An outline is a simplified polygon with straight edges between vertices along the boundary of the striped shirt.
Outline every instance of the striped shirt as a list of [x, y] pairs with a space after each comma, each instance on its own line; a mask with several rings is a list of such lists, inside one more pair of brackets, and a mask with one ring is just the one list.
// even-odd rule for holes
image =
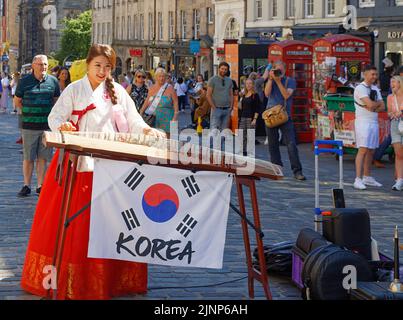
[[42, 81], [35, 78], [33, 74], [30, 74], [19, 81], [16, 91], [15, 96], [22, 99], [22, 128], [32, 130], [48, 130], [48, 116], [54, 104], [54, 98], [59, 97], [60, 95], [60, 89], [58, 81], [56, 78], [50, 75], [46, 75]]

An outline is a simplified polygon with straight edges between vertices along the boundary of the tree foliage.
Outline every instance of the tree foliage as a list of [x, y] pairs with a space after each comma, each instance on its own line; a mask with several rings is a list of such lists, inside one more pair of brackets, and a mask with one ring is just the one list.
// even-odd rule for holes
[[86, 57], [91, 44], [92, 15], [91, 9], [82, 13], [75, 18], [69, 19], [64, 19], [63, 24], [64, 22], [65, 27], [62, 31], [61, 46], [60, 50], [56, 53], [56, 58], [62, 63], [67, 56], [73, 55], [75, 60], [82, 59]]

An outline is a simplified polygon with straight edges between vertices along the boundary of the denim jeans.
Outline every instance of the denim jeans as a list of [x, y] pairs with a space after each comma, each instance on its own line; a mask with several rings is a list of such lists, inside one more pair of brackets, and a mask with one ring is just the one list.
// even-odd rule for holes
[[386, 137], [382, 143], [376, 150], [374, 156], [374, 160], [380, 161], [385, 153], [387, 149], [391, 144], [392, 140], [391, 136], [389, 133], [388, 137]]
[[268, 138], [269, 151], [271, 160], [272, 163], [280, 166], [284, 166], [283, 165], [281, 158], [280, 150], [279, 131], [281, 131], [283, 141], [287, 147], [292, 170], [294, 174], [302, 173], [302, 168], [296, 143], [295, 131], [293, 123], [290, 119], [288, 122], [276, 128], [271, 129], [266, 127], [266, 130]]
[[214, 108], [216, 109], [211, 109], [210, 120], [210, 129], [217, 129], [221, 131], [228, 128], [230, 115], [231, 115], [231, 109], [229, 108]]

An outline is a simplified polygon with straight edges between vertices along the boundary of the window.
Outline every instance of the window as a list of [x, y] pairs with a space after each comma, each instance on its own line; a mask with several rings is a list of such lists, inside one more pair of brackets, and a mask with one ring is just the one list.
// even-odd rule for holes
[[272, 17], [278, 17], [278, 1], [276, 0], [272, 0]]
[[139, 27], [139, 36], [140, 40], [144, 40], [145, 39], [144, 32], [144, 15], [142, 14], [140, 14]]
[[132, 39], [133, 35], [132, 32], [133, 28], [132, 27], [132, 23], [131, 16], [128, 16], [127, 19], [127, 39]]
[[99, 23], [97, 23], [97, 43], [101, 43], [101, 24]]
[[256, 0], [255, 4], [256, 8], [256, 19], [261, 19], [263, 16], [262, 4], [262, 0]]
[[148, 27], [149, 33], [148, 31], [149, 36], [149, 40], [153, 40], [154, 38], [154, 31], [153, 14], [151, 13], [149, 13], [148, 22]]
[[182, 39], [186, 39], [187, 32], [187, 28], [186, 13], [185, 11], [181, 11], [180, 13], [181, 21], [181, 37]]
[[362, 8], [371, 7], [375, 7], [375, 0], [359, 0], [359, 7]]
[[193, 27], [194, 31], [193, 35], [194, 39], [199, 39], [200, 35], [200, 10], [196, 9], [194, 9], [193, 12]]
[[314, 15], [314, 0], [305, 0], [305, 17], [308, 18], [312, 18]]
[[138, 16], [136, 15], [134, 15], [133, 20], [133, 35], [135, 40], [139, 39], [139, 37], [138, 30], [139, 32], [138, 23]]
[[225, 39], [238, 39], [240, 34], [240, 25], [236, 19], [235, 18], [231, 18], [227, 24], [225, 31]]
[[92, 28], [93, 32], [93, 36], [92, 39], [93, 43], [96, 43], [97, 32], [96, 25], [97, 24], [93, 23], [93, 27]]
[[105, 39], [106, 33], [106, 24], [104, 23], [102, 23], [102, 44], [106, 43], [106, 37]]
[[208, 7], [207, 10], [207, 18], [208, 24], [213, 24], [214, 22], [214, 16], [213, 9], [210, 7]]
[[174, 27], [174, 13], [175, 12], [171, 11], [169, 13], [169, 40], [171, 40], [175, 38], [174, 29], [175, 25]]
[[294, 18], [295, 16], [295, 0], [287, 0], [287, 18]]
[[163, 19], [162, 12], [159, 12], [158, 15], [158, 39], [161, 40], [163, 39]]
[[325, 5], [326, 11], [326, 16], [335, 16], [335, 0], [327, 0], [325, 1], [326, 3], [326, 7]]
[[121, 24], [121, 38], [119, 39], [124, 39], [125, 37], [125, 17], [122, 17]]
[[107, 27], [108, 35], [108, 44], [112, 43], [112, 23], [110, 22], [108, 22], [108, 29]]
[[116, 31], [115, 29], [116, 34], [115, 35], [117, 39], [120, 39], [120, 19], [118, 16], [116, 19]]

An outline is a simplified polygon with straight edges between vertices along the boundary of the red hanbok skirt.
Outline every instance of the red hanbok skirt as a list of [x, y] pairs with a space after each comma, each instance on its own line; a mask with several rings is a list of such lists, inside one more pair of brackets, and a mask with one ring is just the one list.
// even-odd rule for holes
[[[108, 299], [112, 297], [133, 294], [142, 294], [147, 292], [147, 264], [111, 260], [87, 258], [87, 254], [89, 238], [90, 210], [89, 208], [71, 223], [67, 230], [61, 268], [58, 273], [58, 299]], [[52, 264], [58, 226], [63, 189], [55, 180], [55, 175], [58, 159], [58, 151], [49, 166], [36, 209], [22, 274], [21, 286], [26, 291], [35, 295], [46, 297], [47, 291], [43, 284], [45, 277], [49, 278], [49, 272], [43, 269]], [[78, 173], [72, 194], [70, 216], [78, 211], [91, 201], [93, 173], [88, 172]], [[66, 158], [64, 172], [65, 176], [68, 162]]]

